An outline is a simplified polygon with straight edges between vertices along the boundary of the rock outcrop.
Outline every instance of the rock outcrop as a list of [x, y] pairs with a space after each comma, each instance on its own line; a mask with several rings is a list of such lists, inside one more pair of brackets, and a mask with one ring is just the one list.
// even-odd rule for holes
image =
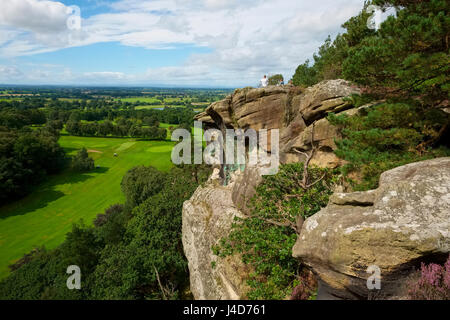
[[216, 128], [223, 131], [227, 128], [255, 129], [253, 130], [267, 129], [269, 136], [272, 129], [280, 129], [280, 162], [287, 163], [302, 161], [302, 156], [293, 150], [308, 151], [311, 147], [311, 130], [314, 123], [314, 144], [319, 148], [313, 164], [329, 167], [335, 167], [341, 163], [332, 151], [336, 148], [333, 140], [339, 136], [336, 130], [326, 119], [329, 112], [339, 113], [353, 107], [345, 98], [352, 94], [359, 93], [359, 89], [342, 80], [328, 80], [303, 90], [299, 87], [289, 86], [273, 86], [265, 88], [252, 89], [250, 88], [238, 89], [231, 95], [220, 101], [213, 103], [203, 112], [197, 115], [195, 119], [205, 123], [206, 128]]
[[440, 158], [405, 165], [385, 172], [381, 175], [378, 189], [365, 192], [341, 193], [333, 194], [327, 207], [305, 220], [296, 244], [293, 249], [293, 255], [312, 268], [320, 278], [319, 297], [357, 299], [369, 297], [377, 291], [367, 289], [367, 280], [370, 275], [366, 271], [369, 266], [374, 265], [381, 270], [381, 298], [398, 298], [402, 296], [402, 285], [414, 266], [420, 261], [446, 259], [450, 250], [450, 158]]
[[[311, 136], [312, 126], [314, 122], [314, 144], [320, 148], [315, 157], [317, 165], [334, 167], [340, 163], [332, 151], [335, 147], [333, 139], [339, 136], [336, 130], [325, 118], [329, 112], [341, 112], [352, 107], [344, 98], [359, 91], [343, 80], [332, 80], [322, 82], [305, 90], [294, 86], [271, 87], [255, 89], [247, 88], [239, 89], [224, 99], [209, 106], [206, 111], [197, 115], [196, 120], [202, 121], [206, 128], [224, 129], [267, 129], [269, 134], [272, 129], [280, 129], [280, 159], [283, 164], [301, 161], [301, 156], [293, 150], [308, 151], [311, 147]], [[223, 186], [217, 167], [206, 185], [198, 188], [191, 198], [184, 203], [182, 235], [184, 251], [188, 261], [190, 276], [191, 291], [196, 299], [245, 299], [248, 288], [246, 284], [246, 275], [250, 272], [237, 255], [222, 259], [213, 254], [212, 247], [229, 233], [235, 216], [243, 216], [249, 213], [247, 205], [249, 199], [254, 195], [255, 189], [261, 180], [261, 169], [257, 166], [247, 166], [244, 172], [236, 171], [227, 186]]]
[[[392, 299], [399, 298], [404, 294], [402, 284], [420, 262], [445, 260], [450, 250], [450, 158], [441, 158], [410, 164], [382, 173], [378, 189], [365, 192], [337, 193], [331, 196], [327, 206], [305, 221], [293, 250], [293, 255], [311, 268], [320, 280], [318, 298], [366, 299], [375, 297]], [[354, 114], [379, 102], [355, 109], [346, 97], [360, 91], [343, 80], [329, 80], [306, 89], [288, 86], [255, 89], [247, 88], [237, 90], [225, 99], [209, 106], [204, 112], [197, 115], [196, 119], [204, 122], [206, 128], [216, 128], [224, 131], [229, 128], [254, 129], [280, 130], [280, 163], [292, 163], [304, 160], [298, 151], [309, 151], [313, 144], [318, 148], [311, 163], [323, 167], [335, 167], [343, 163], [334, 154], [339, 133], [326, 119], [328, 112]], [[260, 168], [247, 166], [243, 172], [239, 171], [232, 173], [228, 185], [223, 186], [223, 167], [217, 168], [207, 184], [197, 189], [192, 198], [183, 204], [183, 244], [189, 267], [192, 293], [196, 299], [244, 299], [249, 288], [245, 282], [250, 271], [237, 255], [223, 259], [213, 255], [212, 247], [229, 234], [234, 217], [243, 217], [249, 213], [248, 202], [262, 178]], [[369, 266], [379, 268], [381, 275], [381, 290], [368, 290]]]
[[[198, 188], [190, 199], [184, 203], [182, 221], [182, 238], [184, 250], [188, 263], [190, 278], [190, 288], [195, 299], [243, 299], [247, 290], [246, 280], [247, 268], [238, 256], [233, 256], [222, 259], [213, 254], [212, 248], [219, 243], [220, 239], [228, 234], [235, 216], [243, 217], [243, 214], [235, 207], [232, 198], [234, 188], [243, 189], [240, 185], [236, 185], [236, 177], [226, 186], [219, 185], [219, 175], [215, 175], [205, 185]], [[243, 175], [241, 172], [236, 175]]]

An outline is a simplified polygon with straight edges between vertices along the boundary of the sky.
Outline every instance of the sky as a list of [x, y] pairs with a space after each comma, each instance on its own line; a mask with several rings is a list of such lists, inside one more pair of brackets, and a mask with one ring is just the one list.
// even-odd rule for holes
[[255, 86], [263, 75], [281, 73], [287, 80], [291, 78], [297, 66], [312, 56], [328, 35], [334, 36], [342, 31], [341, 24], [362, 10], [364, 0], [134, 0], [67, 0], [59, 1], [37, 0], [0, 0], [0, 84], [134, 86], [234, 87]]

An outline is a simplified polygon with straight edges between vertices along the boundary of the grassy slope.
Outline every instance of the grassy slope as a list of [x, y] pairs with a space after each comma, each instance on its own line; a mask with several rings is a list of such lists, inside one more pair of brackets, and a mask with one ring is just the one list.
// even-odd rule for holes
[[[64, 240], [65, 235], [71, 228], [72, 223], [77, 222], [81, 219], [90, 224], [96, 215], [112, 204], [125, 201], [120, 189], [120, 182], [126, 171], [136, 165], [152, 165], [161, 170], [167, 170], [171, 167], [170, 154], [173, 143], [165, 141], [136, 141], [136, 139], [104, 138], [61, 136], [60, 143], [69, 154], [73, 154], [82, 147], [103, 152], [102, 153], [92, 152], [90, 154], [100, 168], [92, 172], [83, 174], [72, 172], [68, 170], [58, 175], [53, 176], [30, 195], [21, 200], [0, 208], [0, 278], [5, 277], [9, 272], [7, 266], [16, 260], [36, 246], [44, 245], [48, 248], [54, 248]], [[120, 155], [117, 157], [112, 156], [116, 151]]]

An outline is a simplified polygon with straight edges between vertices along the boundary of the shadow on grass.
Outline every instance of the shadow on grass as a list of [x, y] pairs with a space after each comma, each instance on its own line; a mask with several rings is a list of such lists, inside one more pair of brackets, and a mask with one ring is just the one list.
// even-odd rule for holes
[[89, 173], [81, 173], [75, 172], [69, 169], [58, 175], [50, 176], [48, 180], [37, 186], [27, 196], [0, 207], [0, 220], [5, 219], [9, 217], [27, 214], [28, 213], [45, 207], [50, 203], [66, 195], [64, 193], [55, 189], [58, 185], [70, 183], [71, 184], [75, 184], [83, 182], [95, 176], [88, 174], [90, 173], [105, 173], [110, 169], [107, 167], [98, 167], [100, 168], [95, 168]]

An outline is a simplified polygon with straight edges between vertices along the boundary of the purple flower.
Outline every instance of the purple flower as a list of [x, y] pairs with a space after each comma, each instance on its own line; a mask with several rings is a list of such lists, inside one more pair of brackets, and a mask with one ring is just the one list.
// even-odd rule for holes
[[421, 277], [415, 282], [409, 283], [408, 295], [410, 299], [421, 300], [446, 300], [450, 299], [450, 254], [449, 257], [444, 265], [444, 266], [432, 263], [428, 265], [421, 263]]

